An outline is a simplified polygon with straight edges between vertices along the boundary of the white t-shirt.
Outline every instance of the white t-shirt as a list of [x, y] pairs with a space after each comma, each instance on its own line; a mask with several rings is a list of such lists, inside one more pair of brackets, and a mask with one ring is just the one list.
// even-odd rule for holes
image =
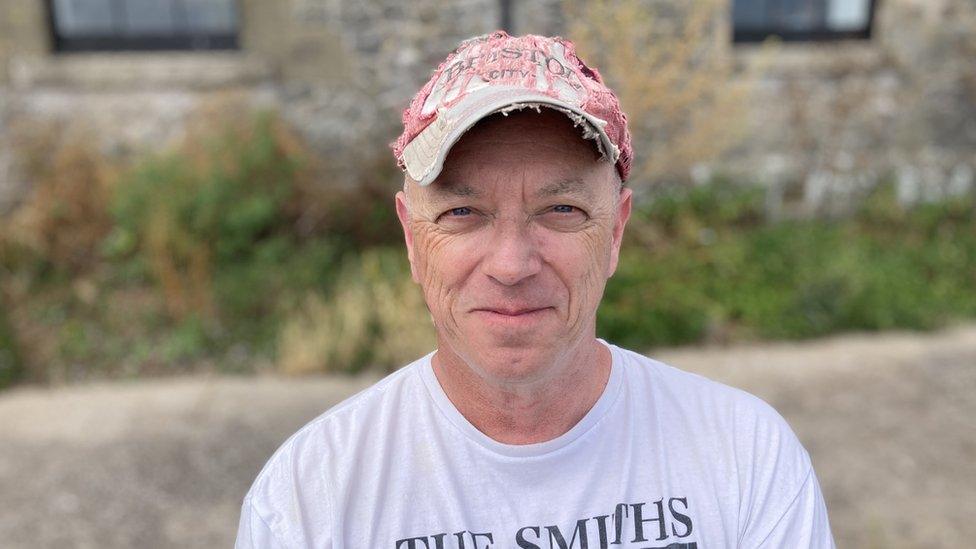
[[244, 500], [236, 547], [279, 547], [426, 549], [530, 548], [535, 549], [608, 549], [622, 547], [683, 549], [752, 548], [833, 548], [824, 502], [808, 456], [784, 420], [771, 407], [751, 395], [674, 368], [610, 344], [612, 368], [604, 393], [579, 423], [557, 439], [530, 445], [503, 445], [480, 432], [458, 412], [439, 385], [427, 355], [321, 415], [288, 439], [263, 468]]

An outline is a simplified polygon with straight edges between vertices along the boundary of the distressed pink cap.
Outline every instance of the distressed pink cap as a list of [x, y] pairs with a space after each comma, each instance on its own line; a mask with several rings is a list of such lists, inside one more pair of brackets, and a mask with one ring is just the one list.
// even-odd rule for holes
[[512, 37], [502, 30], [466, 40], [436, 69], [428, 83], [419, 91], [403, 114], [404, 132], [392, 145], [398, 164], [414, 180], [423, 186], [430, 184], [439, 174], [450, 148], [479, 120], [494, 113], [543, 106], [561, 111], [583, 128], [583, 137], [594, 140], [604, 158], [614, 163], [622, 180], [628, 178], [632, 160], [632, 147], [625, 114], [621, 110], [617, 96], [604, 83], [598, 71], [587, 66], [577, 57], [573, 43], [562, 38], [531, 35]]

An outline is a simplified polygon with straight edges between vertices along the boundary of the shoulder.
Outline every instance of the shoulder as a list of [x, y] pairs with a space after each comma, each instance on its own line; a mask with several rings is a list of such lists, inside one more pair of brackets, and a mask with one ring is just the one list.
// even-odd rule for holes
[[619, 352], [631, 387], [634, 391], [650, 391], [661, 401], [686, 412], [699, 412], [715, 418], [725, 418], [732, 417], [772, 423], [782, 427], [788, 427], [780, 414], [763, 400], [745, 391], [675, 367], [665, 363], [626, 349], [615, 347]]
[[418, 369], [424, 364], [425, 357], [402, 368], [369, 387], [334, 406], [309, 422], [288, 438], [272, 455], [257, 476], [244, 499], [244, 505], [282, 539], [300, 540], [304, 538], [301, 531], [295, 531], [307, 516], [332, 517], [334, 513], [333, 497], [342, 488], [339, 484], [343, 478], [348, 478], [347, 470], [355, 466], [356, 452], [364, 448], [363, 440], [376, 436], [376, 432], [395, 415], [403, 402], [407, 402], [416, 397], [415, 392], [423, 389]]
[[806, 493], [811, 517], [823, 507], [809, 455], [784, 418], [768, 403], [747, 392], [668, 365], [664, 363], [618, 347], [626, 373], [629, 398], [648, 419], [658, 423], [671, 447], [680, 447], [683, 459], [705, 470], [722, 473], [718, 476], [731, 484], [728, 491], [735, 494], [740, 536], [772, 531], [778, 520], [797, 506], [797, 498]]
[[256, 478], [255, 486], [261, 486], [281, 475], [283, 471], [292, 471], [290, 464], [329, 457], [338, 448], [347, 448], [350, 441], [363, 433], [369, 421], [393, 412], [400, 401], [410, 397], [410, 393], [422, 388], [419, 372], [423, 358], [392, 373], [378, 382], [335, 405], [306, 424], [287, 439], [274, 453]]
[[784, 465], [799, 484], [810, 471], [810, 460], [806, 451], [785, 419], [768, 403], [747, 392], [674, 367], [631, 351], [617, 347], [624, 363], [630, 398], [635, 401], [642, 401], [659, 420], [672, 425], [671, 431], [683, 433], [683, 437], [731, 456], [741, 473], [753, 477], [759, 475], [759, 469], [776, 465], [782, 470]]

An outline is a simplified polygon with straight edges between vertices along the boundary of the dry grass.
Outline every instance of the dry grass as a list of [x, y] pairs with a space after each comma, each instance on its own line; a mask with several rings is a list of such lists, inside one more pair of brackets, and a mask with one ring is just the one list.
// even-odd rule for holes
[[213, 318], [215, 313], [213, 290], [213, 253], [208, 243], [200, 241], [187, 234], [177, 221], [164, 210], [153, 210], [150, 215], [147, 225], [144, 244], [151, 271], [159, 283], [167, 310], [173, 318], [184, 318], [193, 313], [208, 319]]
[[56, 267], [76, 274], [90, 269], [98, 260], [98, 245], [111, 228], [110, 197], [118, 167], [96, 148], [85, 128], [67, 126], [60, 123], [18, 125], [12, 129], [14, 149], [25, 177], [32, 182], [32, 193], [4, 220], [0, 220], [0, 248], [20, 248]]
[[309, 294], [304, 306], [287, 321], [281, 332], [278, 349], [278, 369], [289, 374], [303, 374], [315, 372], [342, 372], [357, 371], [365, 367], [389, 371], [425, 354], [435, 347], [433, 327], [420, 290], [411, 280], [398, 250], [371, 250], [344, 264], [332, 298], [327, 301], [317, 294]]

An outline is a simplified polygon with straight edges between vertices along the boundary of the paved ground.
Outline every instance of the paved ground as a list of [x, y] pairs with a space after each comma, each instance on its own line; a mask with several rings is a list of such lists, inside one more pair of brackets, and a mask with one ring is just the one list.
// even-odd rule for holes
[[[370, 379], [185, 378], [50, 389], [24, 388], [0, 394], [0, 547], [230, 547], [236, 530], [239, 502], [264, 460], [292, 431], [337, 401], [369, 383]], [[844, 337], [809, 343], [661, 351], [650, 354], [675, 365], [746, 389], [768, 400], [787, 417], [812, 455], [827, 498], [838, 545], [843, 548], [972, 547], [976, 530], [976, 325], [927, 335], [901, 334]]]

